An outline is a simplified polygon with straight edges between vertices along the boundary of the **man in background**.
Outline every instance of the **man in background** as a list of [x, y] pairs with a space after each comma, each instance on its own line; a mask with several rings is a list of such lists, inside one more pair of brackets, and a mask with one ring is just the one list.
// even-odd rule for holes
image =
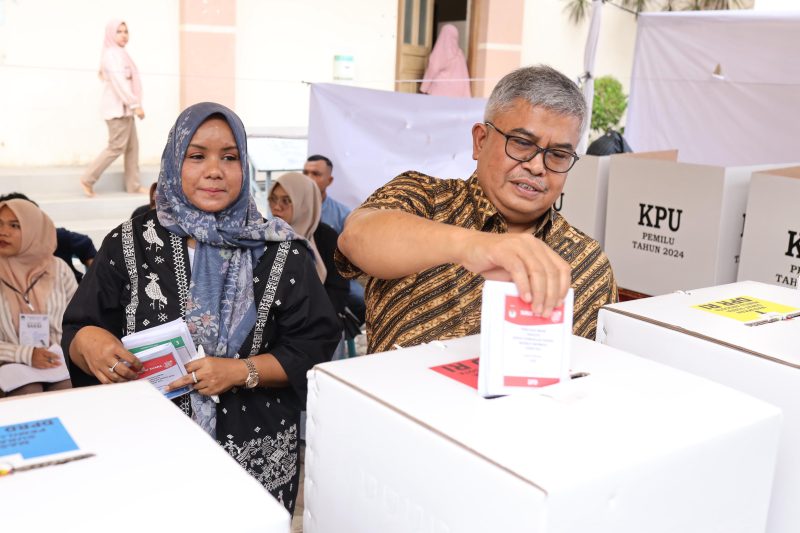
[[304, 166], [303, 170], [303, 174], [311, 178], [317, 185], [320, 190], [322, 198], [322, 208], [321, 221], [335, 229], [340, 235], [344, 226], [344, 221], [351, 211], [346, 206], [327, 195], [327, 189], [332, 183], [334, 178], [332, 174], [333, 164], [329, 158], [322, 155], [316, 154], [310, 156]]

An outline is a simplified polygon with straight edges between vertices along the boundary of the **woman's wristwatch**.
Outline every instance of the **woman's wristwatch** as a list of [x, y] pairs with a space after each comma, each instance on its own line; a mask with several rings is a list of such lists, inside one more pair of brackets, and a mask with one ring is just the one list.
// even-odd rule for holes
[[249, 358], [245, 358], [244, 361], [247, 366], [248, 371], [248, 375], [245, 382], [245, 388], [250, 389], [255, 388], [259, 383], [259, 376], [258, 371], [254, 362]]

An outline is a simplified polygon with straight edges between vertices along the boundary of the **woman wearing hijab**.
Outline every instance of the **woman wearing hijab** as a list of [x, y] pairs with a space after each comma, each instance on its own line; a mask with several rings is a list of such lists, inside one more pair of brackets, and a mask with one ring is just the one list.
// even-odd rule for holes
[[124, 178], [126, 191], [130, 193], [147, 193], [146, 189], [141, 186], [139, 177], [138, 154], [138, 139], [133, 115], [143, 120], [145, 115], [142, 106], [142, 87], [137, 67], [125, 50], [129, 37], [127, 25], [123, 20], [113, 19], [107, 23], [106, 27], [99, 75], [104, 82], [104, 89], [101, 104], [101, 112], [107, 124], [109, 136], [107, 147], [100, 153], [81, 178], [81, 185], [86, 196], [94, 197], [93, 187], [104, 171], [119, 155], [124, 154]]
[[[315, 364], [329, 359], [340, 337], [340, 326], [316, 272], [313, 256], [306, 242], [281, 220], [263, 221], [250, 195], [245, 130], [238, 116], [222, 105], [202, 102], [184, 110], [171, 130], [162, 158], [155, 209], [122, 224], [108, 235], [64, 317], [63, 349], [70, 354], [70, 372], [75, 386], [133, 380], [142, 363], [123, 347], [118, 337], [183, 317], [197, 346], [202, 345], [208, 357], [186, 364], [188, 375], [170, 384], [170, 391], [189, 385], [194, 391], [174, 401], [291, 511], [294, 507], [298, 481], [297, 456], [300, 413], [306, 401], [306, 372]], [[216, 405], [210, 395], [220, 396]]]
[[317, 260], [316, 264], [317, 272], [337, 313], [343, 313], [349, 291], [349, 282], [340, 276], [334, 264], [334, 254], [338, 237], [338, 233], [331, 227], [321, 222], [321, 194], [319, 188], [312, 179], [298, 172], [291, 172], [282, 175], [274, 181], [268, 199], [272, 214], [289, 224], [298, 234], [307, 239]]
[[471, 98], [469, 75], [465, 58], [459, 44], [458, 30], [453, 24], [447, 24], [442, 27], [428, 60], [428, 65], [423, 76], [424, 80], [420, 88], [421, 93], [432, 95]]
[[[0, 365], [11, 363], [23, 364], [40, 370], [63, 368], [63, 359], [58, 346], [62, 336], [62, 317], [69, 301], [76, 290], [77, 283], [67, 264], [52, 255], [56, 248], [56, 231], [51, 219], [32, 202], [20, 199], [0, 201]], [[62, 378], [52, 383], [53, 377], [44, 375], [41, 382], [34, 381], [4, 392], [9, 395], [15, 395], [62, 389], [71, 387], [69, 379]]]

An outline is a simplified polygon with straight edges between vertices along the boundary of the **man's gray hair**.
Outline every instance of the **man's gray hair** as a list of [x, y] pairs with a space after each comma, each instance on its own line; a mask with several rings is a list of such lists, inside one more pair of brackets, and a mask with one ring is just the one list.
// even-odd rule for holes
[[522, 99], [526, 101], [532, 106], [539, 106], [556, 113], [579, 118], [582, 133], [587, 123], [586, 103], [583, 94], [575, 82], [551, 67], [544, 65], [538, 65], [520, 68], [508, 74], [501, 79], [493, 90], [486, 106], [484, 118], [488, 122], [494, 119], [496, 115], [512, 107], [517, 99]]

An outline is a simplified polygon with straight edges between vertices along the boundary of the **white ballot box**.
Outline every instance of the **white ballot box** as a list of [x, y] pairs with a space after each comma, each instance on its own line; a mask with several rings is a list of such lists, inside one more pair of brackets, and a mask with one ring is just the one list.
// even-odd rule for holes
[[725, 167], [684, 163], [633, 154], [614, 156], [610, 162], [605, 242], [605, 250], [611, 262], [619, 287], [651, 295], [663, 294], [683, 289], [729, 283], [736, 280], [749, 182], [753, 171], [777, 166]]
[[800, 166], [753, 173], [750, 185], [738, 275], [740, 281], [749, 280], [760, 281], [785, 287], [798, 288], [798, 277], [800, 277], [800, 217], [798, 217], [798, 200], [800, 200]]
[[[649, 298], [606, 306], [599, 313], [597, 339], [603, 343], [713, 380], [737, 389], [782, 408], [784, 420], [767, 531], [771, 533], [797, 533], [800, 529], [800, 401], [800, 319], [774, 320], [800, 313], [800, 291], [754, 282], [741, 282], [726, 285]], [[748, 321], [762, 324], [753, 326], [746, 325]]]
[[92, 456], [62, 464], [15, 472], [0, 478], [0, 528], [4, 531], [66, 531], [99, 532], [186, 531], [289, 532], [290, 517], [287, 511], [204, 431], [146, 381], [107, 385], [0, 400], [0, 450], [8, 451], [16, 446], [24, 456], [22, 464], [34, 464], [58, 458]]
[[375, 355], [318, 365], [309, 374], [304, 528], [307, 533], [505, 532], [572, 533], [653, 533], [764, 532], [782, 415], [777, 407], [709, 381], [576, 336], [572, 341], [572, 371], [589, 375], [533, 393], [486, 399], [478, 395], [476, 365], [480, 344], [479, 335]]

